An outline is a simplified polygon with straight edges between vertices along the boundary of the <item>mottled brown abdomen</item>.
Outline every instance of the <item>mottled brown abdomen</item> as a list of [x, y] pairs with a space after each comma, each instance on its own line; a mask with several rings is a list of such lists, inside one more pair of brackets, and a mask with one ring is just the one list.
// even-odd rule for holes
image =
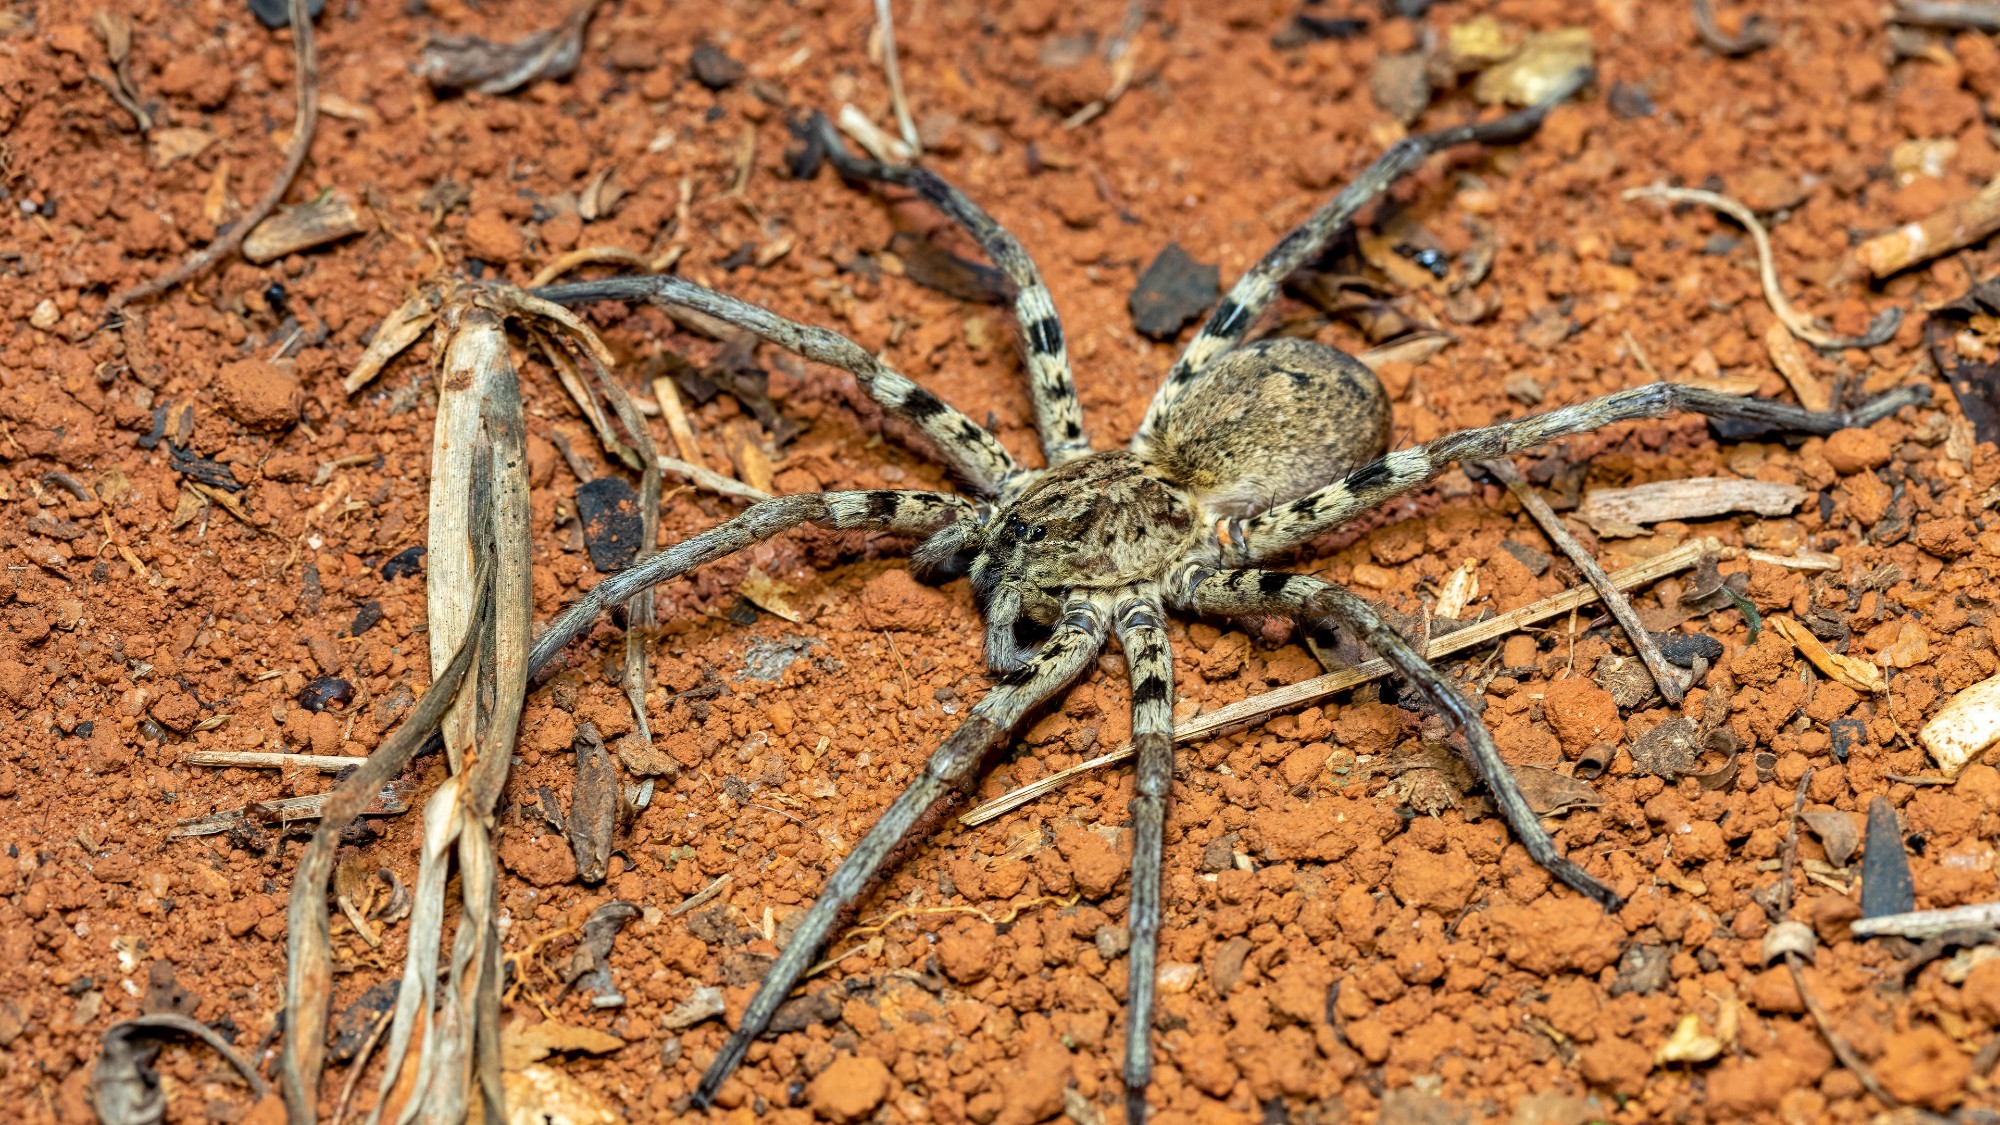
[[1140, 453], [1219, 516], [1250, 515], [1317, 489], [1386, 451], [1392, 418], [1387, 396], [1372, 370], [1344, 352], [1309, 340], [1280, 337], [1247, 345], [1220, 357], [1173, 406], [1152, 447]]

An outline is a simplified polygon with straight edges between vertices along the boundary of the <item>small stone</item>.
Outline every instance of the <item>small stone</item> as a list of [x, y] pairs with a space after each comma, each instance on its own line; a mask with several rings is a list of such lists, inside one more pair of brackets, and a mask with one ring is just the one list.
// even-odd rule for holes
[[331, 676], [322, 676], [311, 681], [303, 688], [298, 699], [300, 706], [310, 713], [319, 713], [331, 708], [342, 708], [352, 701], [354, 690], [352, 684], [342, 678]]
[[1428, 69], [1428, 59], [1423, 51], [1378, 58], [1370, 79], [1370, 91], [1377, 106], [1406, 125], [1413, 123], [1430, 104], [1432, 93]]
[[1684, 668], [1692, 667], [1697, 659], [1708, 661], [1711, 665], [1721, 657], [1724, 650], [1722, 644], [1714, 638], [1703, 634], [1688, 634], [1670, 632], [1649, 634], [1661, 653], [1669, 662]]
[[704, 42], [695, 47], [689, 59], [689, 70], [696, 80], [711, 91], [720, 91], [733, 85], [745, 77], [746, 69], [744, 64], [733, 58], [711, 43]]
[[1891, 452], [1888, 442], [1868, 430], [1851, 428], [1838, 431], [1828, 437], [1822, 446], [1822, 457], [1842, 476], [1878, 468], [1888, 462]]
[[60, 321], [61, 312], [52, 299], [45, 298], [37, 304], [30, 314], [29, 321], [32, 327], [44, 331], [52, 329]]
[[275, 363], [259, 359], [246, 359], [223, 365], [217, 373], [214, 383], [223, 413], [249, 429], [268, 431], [282, 429], [296, 421], [303, 397], [298, 381], [291, 371]]
[[873, 1113], [888, 1095], [890, 1078], [887, 1067], [876, 1058], [847, 1055], [838, 1058], [807, 1085], [807, 1100], [815, 1115], [823, 1119], [842, 1123], [859, 1121]]
[[1187, 324], [1201, 315], [1219, 296], [1219, 267], [1197, 263], [1178, 243], [1169, 243], [1141, 275], [1128, 303], [1137, 331], [1156, 340], [1171, 340]]

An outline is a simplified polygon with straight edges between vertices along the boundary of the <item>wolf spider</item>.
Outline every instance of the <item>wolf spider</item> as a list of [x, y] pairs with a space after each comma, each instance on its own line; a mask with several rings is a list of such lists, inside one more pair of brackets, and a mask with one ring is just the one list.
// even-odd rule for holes
[[1614, 910], [1618, 895], [1558, 850], [1517, 789], [1476, 709], [1366, 602], [1336, 583], [1259, 566], [1434, 478], [1454, 462], [1500, 457], [1608, 424], [1683, 411], [1815, 434], [1869, 423], [1928, 396], [1923, 386], [1892, 391], [1852, 411], [1821, 412], [1662, 382], [1388, 453], [1390, 402], [1371, 370], [1340, 350], [1299, 338], [1243, 342], [1288, 275], [1318, 254], [1365, 204], [1432, 153], [1466, 142], [1504, 143], [1526, 138], [1557, 99], [1500, 119], [1405, 138], [1284, 239], [1233, 286], [1168, 373], [1128, 449], [1093, 451], [1085, 436], [1059, 318], [1035, 266], [1017, 240], [964, 195], [931, 172], [852, 157], [821, 117], [817, 137], [843, 178], [908, 187], [966, 229], [1010, 280], [1046, 469], [1022, 467], [990, 432], [843, 337], [670, 276], [624, 277], [544, 288], [537, 294], [566, 306], [601, 300], [648, 301], [700, 311], [801, 356], [850, 371], [885, 412], [914, 426], [979, 500], [924, 490], [847, 491], [774, 497], [607, 580], [556, 619], [537, 644], [530, 667], [541, 667], [604, 609], [644, 589], [803, 524], [920, 536], [911, 564], [919, 576], [969, 575], [995, 684], [833, 873], [697, 1087], [695, 1103], [708, 1105], [828, 941], [840, 913], [858, 898], [903, 836], [1038, 707], [1082, 673], [1114, 633], [1128, 660], [1136, 767], [1131, 874], [1129, 1007], [1124, 1068], [1129, 1122], [1143, 1121], [1150, 1073], [1164, 822], [1172, 772], [1173, 668], [1164, 621], [1168, 609], [1219, 617], [1278, 616], [1340, 624], [1388, 661], [1425, 701], [1456, 722], [1507, 823], [1532, 857], [1567, 885]]

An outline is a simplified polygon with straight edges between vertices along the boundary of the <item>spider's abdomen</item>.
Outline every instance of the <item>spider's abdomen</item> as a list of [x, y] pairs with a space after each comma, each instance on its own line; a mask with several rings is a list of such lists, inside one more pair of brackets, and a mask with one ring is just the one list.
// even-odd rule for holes
[[1342, 351], [1307, 340], [1280, 337], [1253, 343], [1223, 355], [1176, 401], [1142, 456], [1199, 500], [1212, 516], [1246, 516], [1307, 494], [1380, 455], [1389, 443], [1391, 416], [1389, 400], [1372, 370]]
[[1019, 589], [1027, 617], [1040, 622], [1065, 590], [1121, 587], [1163, 575], [1200, 535], [1198, 510], [1191, 498], [1131, 453], [1116, 451], [1089, 455], [1046, 472], [1018, 498], [994, 515], [971, 571], [976, 596], [983, 605], [998, 587]]

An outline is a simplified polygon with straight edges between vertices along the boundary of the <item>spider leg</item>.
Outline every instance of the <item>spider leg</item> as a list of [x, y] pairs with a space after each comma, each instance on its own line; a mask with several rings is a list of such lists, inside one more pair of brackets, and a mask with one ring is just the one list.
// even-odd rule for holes
[[601, 300], [644, 301], [693, 309], [751, 333], [770, 343], [804, 357], [852, 373], [874, 401], [888, 413], [913, 425], [931, 441], [942, 461], [981, 495], [997, 495], [1002, 483], [1018, 470], [1013, 458], [992, 434], [905, 376], [886, 366], [856, 343], [831, 330], [792, 321], [764, 308], [669, 275], [635, 275], [540, 288], [533, 295], [570, 307]]
[[1012, 284], [1023, 353], [1028, 367], [1036, 424], [1048, 463], [1053, 467], [1091, 452], [1082, 427], [1082, 414], [1066, 352], [1064, 333], [1051, 296], [1035, 264], [1017, 239], [967, 196], [937, 174], [923, 168], [885, 164], [851, 154], [825, 115], [815, 113], [810, 127], [817, 129], [829, 161], [845, 179], [884, 182], [911, 189], [969, 233]]
[[1816, 412], [1762, 398], [1736, 397], [1681, 384], [1655, 383], [1607, 395], [1592, 401], [1513, 421], [1449, 434], [1422, 445], [1388, 453], [1319, 490], [1232, 525], [1230, 538], [1241, 545], [1227, 549], [1232, 561], [1257, 561], [1271, 558], [1436, 477], [1454, 462], [1495, 458], [1622, 421], [1663, 417], [1676, 411], [1689, 411], [1713, 418], [1737, 420], [1789, 431], [1819, 434], [1868, 425], [1906, 406], [1929, 401], [1930, 389], [1920, 384], [1897, 388], [1851, 410]]
[[980, 519], [978, 509], [969, 501], [949, 493], [915, 490], [871, 490], [802, 494], [777, 497], [754, 504], [732, 520], [654, 554], [637, 565], [608, 576], [581, 599], [565, 608], [541, 634], [530, 654], [528, 676], [532, 680], [558, 652], [584, 632], [604, 609], [624, 602], [637, 593], [807, 522], [835, 529], [873, 529], [912, 535], [928, 535], [956, 522]]
[[840, 912], [857, 898], [898, 843], [933, 804], [964, 779], [994, 746], [1003, 740], [1026, 713], [1066, 685], [1093, 660], [1102, 645], [1106, 630], [1100, 608], [1080, 597], [1066, 604], [1064, 619], [1026, 667], [998, 682], [931, 756], [921, 774], [892, 804], [837, 868], [772, 967], [732, 1033], [703, 1076], [693, 1096], [696, 1107], [707, 1107], [744, 1057], [752, 1041], [766, 1029], [771, 1018], [826, 945]]
[[1576, 863], [1562, 855], [1526, 801], [1473, 703], [1381, 619], [1373, 606], [1339, 585], [1311, 577], [1266, 570], [1216, 571], [1197, 563], [1181, 567], [1172, 585], [1178, 603], [1195, 612], [1225, 616], [1284, 615], [1299, 618], [1331, 618], [1351, 630], [1462, 730], [1472, 754], [1473, 764], [1498, 804], [1502, 815], [1530, 856], [1559, 880], [1612, 911], [1622, 903], [1618, 895]]
[[1127, 1096], [1127, 1125], [1143, 1125], [1147, 1111], [1145, 1092], [1150, 1082], [1152, 1055], [1150, 1035], [1155, 994], [1161, 909], [1162, 854], [1166, 805], [1172, 778], [1174, 757], [1172, 739], [1173, 676], [1172, 659], [1158, 599], [1150, 596], [1121, 603], [1116, 612], [1117, 634], [1127, 659], [1132, 693], [1132, 739], [1137, 759], [1134, 795], [1130, 803], [1133, 843], [1129, 929], [1128, 1022], [1124, 1074]]
[[1237, 346], [1274, 299], [1285, 278], [1323, 250], [1356, 213], [1433, 154], [1466, 143], [1502, 144], [1523, 140], [1537, 129], [1549, 110], [1579, 89], [1592, 76], [1587, 69], [1578, 71], [1545, 101], [1490, 122], [1459, 126], [1413, 135], [1395, 143], [1343, 190], [1292, 231], [1238, 280], [1188, 345], [1159, 388], [1133, 440], [1134, 451], [1142, 451], [1151, 444], [1177, 400], [1217, 357]]

